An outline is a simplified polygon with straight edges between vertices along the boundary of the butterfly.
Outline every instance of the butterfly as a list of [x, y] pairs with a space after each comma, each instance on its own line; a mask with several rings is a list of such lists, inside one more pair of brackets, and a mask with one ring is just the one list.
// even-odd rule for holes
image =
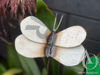
[[66, 66], [74, 66], [79, 64], [83, 59], [85, 53], [85, 49], [82, 44], [84, 40], [85, 40], [87, 35], [86, 31], [83, 27], [76, 25], [78, 26], [73, 26], [65, 29], [59, 32], [57, 32], [58, 29], [60, 25], [63, 18], [63, 16], [61, 16], [61, 18], [58, 24], [58, 26], [56, 26], [57, 16], [58, 15], [56, 15], [53, 27], [53, 31], [51, 32], [46, 26], [43, 22], [34, 16], [29, 16], [22, 20], [20, 24], [20, 27], [22, 34], [18, 36], [15, 40], [15, 47], [18, 53], [26, 57], [31, 58], [35, 58], [46, 57], [44, 56], [49, 57], [51, 57], [55, 59], [57, 61]]

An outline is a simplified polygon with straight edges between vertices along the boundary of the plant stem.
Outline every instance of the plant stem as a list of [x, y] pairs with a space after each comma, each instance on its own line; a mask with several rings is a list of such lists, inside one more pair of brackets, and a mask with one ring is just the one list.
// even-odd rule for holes
[[48, 58], [47, 67], [47, 74], [45, 75], [49, 75], [49, 73], [50, 61], [52, 59]]

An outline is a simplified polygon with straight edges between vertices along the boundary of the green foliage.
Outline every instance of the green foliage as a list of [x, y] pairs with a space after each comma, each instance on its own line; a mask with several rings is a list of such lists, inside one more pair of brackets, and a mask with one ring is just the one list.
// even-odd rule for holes
[[13, 75], [21, 73], [23, 71], [20, 69], [11, 69], [2, 74], [3, 75]]
[[0, 75], [4, 73], [5, 71], [6, 73], [6, 69], [4, 65], [2, 64], [0, 64]]
[[60, 75], [60, 67], [59, 69], [60, 65], [59, 67], [60, 64], [56, 61], [52, 59], [50, 65], [50, 73], [49, 71], [50, 75]]
[[7, 55], [7, 59], [9, 68], [16, 68], [14, 67], [18, 68], [21, 68], [21, 65], [19, 60], [18, 55], [16, 52], [14, 47], [12, 46], [14, 45], [7, 45], [7, 50], [6, 51]]
[[42, 75], [46, 75], [47, 72], [45, 67], [44, 69], [43, 67], [42, 71]]
[[36, 4], [37, 6], [36, 5], [37, 8], [36, 17], [40, 19], [46, 26], [47, 24], [47, 26], [51, 31], [54, 23], [54, 18], [55, 18], [53, 14], [49, 8], [47, 6], [42, 0], [37, 0]]
[[18, 54], [15, 49], [14, 46], [7, 45], [7, 54], [8, 60], [8, 64], [10, 68], [15, 68], [22, 69], [25, 75], [40, 75], [40, 72], [36, 63], [35, 60], [27, 58], [24, 57]]
[[79, 65], [71, 67], [64, 67], [63, 72], [63, 74], [61, 75], [68, 75], [66, 74], [71, 75], [83, 75], [82, 71], [83, 72], [84, 71], [84, 67], [80, 64]]
[[35, 61], [35, 60], [23, 57], [24, 56], [19, 55], [20, 60], [22, 67], [24, 70], [25, 73], [26, 71], [26, 75], [40, 75], [40, 72], [38, 67]]

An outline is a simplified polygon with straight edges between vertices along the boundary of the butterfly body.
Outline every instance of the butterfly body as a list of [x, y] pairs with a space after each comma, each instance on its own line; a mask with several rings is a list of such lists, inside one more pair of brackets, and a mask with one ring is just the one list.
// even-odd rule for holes
[[54, 51], [53, 50], [54, 43], [56, 38], [56, 32], [54, 30], [49, 36], [47, 40], [47, 44], [45, 50], [46, 50], [45, 53], [46, 57], [50, 57], [53, 56]]
[[[84, 56], [85, 50], [83, 46], [81, 45], [82, 43], [85, 39], [87, 34], [84, 28], [80, 26], [74, 26], [64, 29], [64, 30], [57, 33], [57, 29], [59, 28], [60, 23], [58, 23], [58, 27], [56, 28], [55, 29], [56, 22], [54, 23], [53, 32], [52, 32], [46, 27], [44, 23], [43, 23], [37, 18], [33, 16], [28, 16], [30, 17], [27, 17], [23, 20], [22, 21], [20, 25], [22, 34], [17, 37], [15, 41], [15, 47], [18, 53], [26, 57], [31, 58], [35, 58], [46, 57], [44, 56], [49, 57], [51, 57], [58, 61], [59, 62], [67, 66], [74, 66], [80, 63], [82, 60]], [[60, 21], [61, 23], [62, 18], [62, 16]]]

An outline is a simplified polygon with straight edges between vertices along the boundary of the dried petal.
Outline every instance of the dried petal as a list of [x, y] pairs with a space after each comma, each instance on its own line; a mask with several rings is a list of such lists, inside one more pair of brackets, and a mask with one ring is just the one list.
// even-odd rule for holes
[[4, 16], [2, 17], [7, 16], [7, 13], [10, 13], [8, 14], [13, 16], [11, 17], [17, 17], [18, 15], [18, 11], [20, 8], [23, 16], [25, 15], [25, 11], [28, 10], [28, 12], [32, 15], [34, 11], [35, 14], [36, 10], [36, 0], [0, 0], [0, 16]]

